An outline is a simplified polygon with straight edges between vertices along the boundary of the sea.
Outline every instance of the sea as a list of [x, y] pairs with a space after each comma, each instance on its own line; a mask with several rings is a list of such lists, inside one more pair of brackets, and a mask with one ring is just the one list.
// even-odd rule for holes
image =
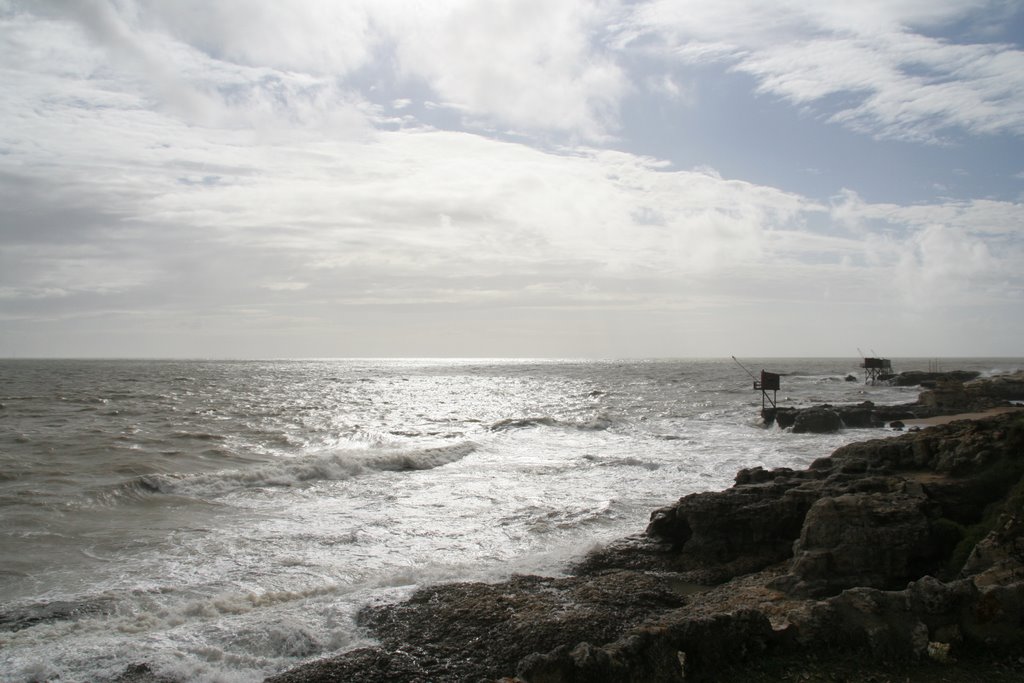
[[[727, 488], [741, 467], [804, 467], [845, 443], [884, 435], [888, 430], [851, 429], [828, 435], [795, 434], [761, 424], [762, 397], [751, 381], [762, 369], [781, 374], [780, 407], [915, 400], [919, 389], [866, 385], [858, 359], [743, 359], [649, 360], [356, 359], [276, 360], [0, 360], [0, 681], [110, 682], [140, 663], [167, 680], [236, 683], [257, 681], [302, 663], [374, 643], [355, 621], [361, 606], [403, 599], [420, 586], [453, 581], [499, 581], [519, 572], [558, 576], [591, 548], [643, 530], [652, 511], [690, 493]], [[967, 369], [990, 375], [1024, 369], [1023, 359], [893, 359], [894, 370]]]

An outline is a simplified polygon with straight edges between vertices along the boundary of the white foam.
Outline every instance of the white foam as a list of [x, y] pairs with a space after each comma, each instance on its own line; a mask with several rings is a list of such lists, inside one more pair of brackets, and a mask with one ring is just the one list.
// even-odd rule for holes
[[428, 448], [373, 451], [365, 449], [345, 450], [294, 457], [280, 456], [276, 462], [246, 469], [231, 469], [204, 473], [165, 475], [147, 475], [133, 479], [118, 487], [119, 495], [128, 500], [158, 493], [186, 495], [197, 497], [214, 496], [242, 488], [271, 487], [287, 487], [319, 481], [340, 481], [371, 471], [392, 471], [425, 470], [443, 466], [464, 458], [478, 448], [474, 442], [463, 442], [455, 444]]

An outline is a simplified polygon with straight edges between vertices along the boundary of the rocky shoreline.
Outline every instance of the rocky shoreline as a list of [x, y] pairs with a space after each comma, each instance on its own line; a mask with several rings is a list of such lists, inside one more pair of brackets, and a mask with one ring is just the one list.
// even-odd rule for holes
[[[689, 495], [653, 513], [647, 530], [589, 554], [564, 577], [516, 576], [499, 584], [463, 583], [422, 588], [404, 603], [365, 607], [358, 619], [380, 644], [312, 663], [268, 679], [268, 683], [347, 681], [497, 681], [529, 683], [776, 679], [873, 681], [869, 674], [897, 666], [906, 680], [1019, 680], [1024, 672], [1024, 415], [1016, 412], [847, 445], [803, 470], [750, 468], [738, 472], [734, 486], [723, 491]], [[986, 407], [1016, 399], [1024, 381], [1019, 375], [952, 387], [941, 383], [917, 401], [923, 411]]]
[[979, 379], [977, 372], [955, 371], [941, 373], [912, 371], [901, 373], [889, 381], [896, 386], [920, 386], [925, 388], [916, 401], [900, 405], [880, 406], [868, 401], [853, 405], [834, 406], [826, 404], [805, 408], [769, 408], [762, 411], [762, 417], [766, 425], [776, 424], [795, 433], [827, 433], [846, 428], [878, 428], [893, 424], [898, 429], [902, 421], [985, 411], [1013, 405], [1013, 401], [1024, 401], [1024, 372]]

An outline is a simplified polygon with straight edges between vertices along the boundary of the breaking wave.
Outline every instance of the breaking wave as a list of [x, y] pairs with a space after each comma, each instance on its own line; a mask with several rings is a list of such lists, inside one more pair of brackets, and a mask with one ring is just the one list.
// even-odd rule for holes
[[508, 418], [497, 421], [489, 426], [489, 431], [505, 431], [509, 430], [539, 427], [559, 427], [576, 429], [588, 431], [600, 431], [609, 429], [614, 421], [606, 415], [600, 414], [588, 420], [561, 420], [548, 416], [537, 416], [517, 418]]
[[288, 487], [319, 481], [337, 481], [376, 471], [402, 472], [433, 469], [458, 461], [475, 451], [478, 447], [474, 442], [467, 441], [447, 446], [377, 452], [354, 451], [338, 451], [288, 459], [248, 469], [234, 469], [194, 474], [148, 474], [130, 479], [96, 496], [96, 500], [110, 504], [133, 501], [159, 494], [185, 495], [195, 497], [224, 494], [238, 489], [253, 488]]

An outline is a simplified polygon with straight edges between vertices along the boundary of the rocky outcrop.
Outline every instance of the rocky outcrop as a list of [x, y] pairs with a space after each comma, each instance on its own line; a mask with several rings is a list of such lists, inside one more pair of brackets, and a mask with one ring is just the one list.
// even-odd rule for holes
[[963, 383], [979, 378], [981, 373], [976, 371], [955, 370], [944, 372], [920, 371], [907, 371], [899, 373], [890, 379], [891, 385], [904, 387], [919, 386], [930, 388], [942, 383]]
[[[822, 405], [805, 408], [769, 408], [762, 411], [762, 417], [766, 425], [776, 424], [782, 429], [791, 429], [793, 433], [830, 433], [845, 428], [878, 428], [900, 421], [983, 411], [1012, 405], [1012, 401], [1024, 401], [1024, 372], [975, 380], [979, 373], [963, 371], [944, 373], [902, 373], [900, 377], [931, 377], [940, 378], [925, 383], [929, 388], [921, 392], [916, 402], [890, 406], [879, 406], [870, 401], [852, 405]], [[908, 386], [919, 383], [907, 380]]]
[[812, 506], [804, 520], [799, 539], [793, 544], [793, 560], [788, 574], [773, 582], [773, 586], [793, 595], [809, 597], [824, 597], [854, 586], [890, 589], [905, 585], [909, 580], [920, 576], [940, 554], [939, 544], [933, 541], [927, 508], [931, 503], [919, 487], [905, 487], [913, 492], [859, 493], [822, 497]]
[[891, 438], [847, 445], [803, 470], [752, 468], [738, 472], [734, 486], [724, 491], [688, 495], [654, 512], [646, 531], [589, 554], [563, 578], [517, 577], [498, 584], [459, 584], [421, 589], [406, 603], [365, 608], [359, 619], [381, 644], [297, 669], [272, 681], [514, 681], [530, 683], [721, 680], [725, 671], [798, 653], [858, 652], [867, 660], [952, 662], [976, 651], [1021, 653], [1024, 643], [1024, 415], [1008, 414], [983, 420], [961, 421]]

